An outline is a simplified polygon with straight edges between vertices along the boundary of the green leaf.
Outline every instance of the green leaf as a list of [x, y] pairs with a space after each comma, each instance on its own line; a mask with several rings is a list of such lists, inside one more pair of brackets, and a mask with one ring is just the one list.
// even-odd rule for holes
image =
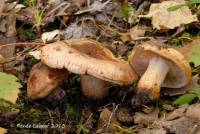
[[195, 40], [191, 43], [183, 47], [177, 49], [184, 55], [184, 56], [188, 61], [194, 63], [195, 67], [199, 66], [200, 64], [200, 40], [198, 39], [196, 40]]
[[189, 1], [188, 1], [184, 4], [178, 4], [174, 6], [168, 8], [167, 10], [170, 11], [175, 11], [184, 6], [189, 6], [200, 3], [200, 0], [191, 0]]
[[4, 99], [4, 100], [9, 102], [12, 103], [16, 103], [16, 101], [18, 97], [19, 92], [20, 92], [19, 88], [23, 87], [22, 86], [19, 82], [17, 82], [18, 79], [14, 76], [13, 75], [1, 72], [0, 73], [0, 99]]
[[197, 96], [196, 94], [188, 93], [190, 94], [185, 94], [181, 96], [173, 102], [173, 105], [179, 105], [188, 104], [194, 100]]
[[167, 10], [170, 11], [175, 11], [184, 6], [186, 6], [186, 4], [179, 4], [168, 8]]
[[189, 3], [192, 4], [196, 4], [200, 3], [200, 0], [190, 0]]
[[197, 94], [195, 95], [200, 96], [200, 87], [198, 88], [196, 88], [190, 91], [190, 93]]
[[195, 66], [199, 66], [200, 64], [200, 44], [199, 44], [197, 45], [196, 45], [191, 49], [189, 53], [190, 53], [190, 57], [188, 57], [189, 59], [188, 58], [189, 61], [194, 63]]

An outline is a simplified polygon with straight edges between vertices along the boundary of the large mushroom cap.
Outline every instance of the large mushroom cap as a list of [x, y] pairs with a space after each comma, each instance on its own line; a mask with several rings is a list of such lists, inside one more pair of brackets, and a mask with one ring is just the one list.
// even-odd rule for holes
[[50, 68], [49, 67], [45, 65], [40, 62], [36, 64], [32, 67], [28, 80], [27, 85], [27, 94], [30, 98], [35, 100], [36, 99], [41, 99], [46, 97], [47, 96], [65, 80], [69, 73], [67, 70], [61, 69], [62, 70]]
[[[79, 51], [88, 55], [92, 57], [100, 59], [115, 60], [120, 61], [120, 59], [116, 58], [110, 50], [102, 46], [102, 44], [96, 41], [90, 39], [84, 38], [80, 38], [82, 39], [77, 39], [65, 40], [64, 42], [68, 45]], [[122, 60], [121, 60], [121, 61], [125, 62]]]
[[187, 62], [182, 54], [176, 50], [172, 48], [169, 48], [158, 45], [155, 45], [155, 42], [149, 42], [146, 42], [139, 46], [138, 46], [134, 49], [129, 57], [129, 61], [132, 66], [138, 74], [139, 75], [141, 76], [146, 70], [149, 64], [149, 61], [154, 57], [160, 57], [166, 60], [167, 63], [169, 67], [169, 71], [166, 76], [165, 79], [162, 84], [162, 87], [177, 88], [179, 88], [185, 86], [189, 81], [191, 77], [191, 68], [188, 62]]
[[[91, 75], [100, 79], [116, 83], [123, 84], [129, 84], [136, 80], [137, 76], [133, 70], [130, 66], [126, 61], [115, 58], [109, 50], [104, 48], [100, 46], [98, 42], [92, 40], [84, 39], [73, 39], [75, 40], [64, 41], [53, 43], [43, 47], [41, 50], [41, 58], [42, 62], [49, 66], [49, 67], [61, 69], [64, 68], [71, 72], [78, 74], [86, 74]], [[88, 45], [86, 45], [83, 41], [87, 41]], [[85, 45], [81, 45], [81, 44], [85, 44]], [[93, 53], [93, 57], [92, 54], [89, 53]]]

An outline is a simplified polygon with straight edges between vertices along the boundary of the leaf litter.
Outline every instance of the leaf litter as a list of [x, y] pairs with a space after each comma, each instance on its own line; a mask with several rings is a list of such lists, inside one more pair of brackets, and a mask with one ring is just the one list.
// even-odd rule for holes
[[[168, 8], [184, 2], [185, 1], [167, 1], [157, 0], [155, 4], [153, 1], [129, 1], [123, 0], [117, 1], [103, 0], [86, 0], [70, 1], [58, 0], [42, 1], [32, 0], [37, 3], [33, 6], [23, 3], [11, 2], [2, 0], [0, 5], [1, 13], [6, 15], [0, 16], [0, 36], [2, 48], [0, 44], [1, 65], [0, 86], [0, 127], [0, 133], [14, 133], [18, 132], [29, 133], [40, 133], [45, 131], [47, 133], [106, 133], [125, 133], [132, 134], [137, 133], [146, 134], [150, 133], [161, 134], [173, 133], [178, 134], [195, 133], [199, 133], [199, 102], [198, 97], [199, 90], [194, 90], [199, 88], [199, 68], [200, 63], [199, 54], [199, 40], [197, 39], [200, 34], [189, 27], [194, 27], [199, 30], [199, 15], [195, 9], [200, 9], [198, 4], [192, 7], [185, 6], [175, 11], [167, 11]], [[102, 43], [118, 56], [122, 58], [128, 59], [128, 55], [135, 46], [147, 40], [154, 38], [166, 43], [166, 39], [180, 37], [184, 34], [185, 31], [194, 36], [189, 38], [195, 41], [184, 46], [179, 46], [178, 50], [185, 56], [188, 61], [194, 64], [193, 71], [194, 75], [190, 83], [186, 86], [179, 89], [162, 89], [161, 99], [154, 106], [143, 106], [143, 108], [131, 108], [130, 101], [134, 93], [136, 83], [129, 86], [119, 86], [111, 84], [109, 88], [110, 92], [109, 96], [102, 100], [98, 101], [90, 100], [83, 96], [80, 90], [80, 78], [76, 75], [70, 74], [69, 79], [64, 82], [59, 88], [67, 94], [60, 100], [56, 98], [60, 98], [60, 92], [53, 93], [45, 99], [34, 101], [27, 97], [26, 92], [27, 92], [26, 85], [30, 70], [33, 65], [39, 62], [40, 58], [40, 47], [46, 43], [84, 37], [95, 39]], [[182, 102], [186, 100], [190, 104], [182, 105], [174, 103], [180, 95], [191, 93], [196, 95], [194, 100], [189, 102], [184, 98]], [[15, 125], [20, 123], [26, 125], [27, 123], [34, 124], [51, 124], [46, 128], [40, 128], [36, 129], [30, 128], [21, 128]], [[35, 16], [39, 12], [43, 12], [40, 24], [36, 24]], [[176, 30], [184, 25], [183, 30], [175, 36]], [[24, 34], [20, 39], [19, 28], [23, 28]], [[34, 35], [35, 38], [26, 41], [28, 35]], [[151, 18], [152, 25], [145, 18]], [[35, 25], [40, 27], [40, 31], [36, 30]], [[12, 63], [9, 67], [4, 64], [11, 63]], [[23, 39], [27, 42], [19, 42]], [[61, 103], [54, 103], [55, 100]], [[7, 45], [11, 43], [15, 45]], [[190, 25], [191, 23], [196, 25]]]

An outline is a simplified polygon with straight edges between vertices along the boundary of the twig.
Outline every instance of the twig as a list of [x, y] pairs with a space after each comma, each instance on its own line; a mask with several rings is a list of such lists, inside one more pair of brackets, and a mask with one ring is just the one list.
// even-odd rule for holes
[[30, 46], [35, 45], [43, 45], [41, 46], [46, 45], [44, 43], [30, 42], [19, 42], [17, 43], [12, 43], [8, 44], [0, 45], [0, 49], [2, 47], [14, 45], [18, 47]]
[[106, 134], [108, 129], [108, 128], [111, 122], [111, 120], [114, 114], [118, 108], [120, 104], [116, 105], [116, 106], [111, 113], [111, 114], [108, 121], [105, 131]]
[[98, 6], [89, 8], [89, 9], [82, 10], [75, 13], [75, 15], [78, 15], [89, 12], [101, 11], [111, 0], [107, 0], [107, 1]]
[[62, 3], [53, 9], [49, 12], [48, 12], [46, 16], [49, 16], [55, 12], [57, 11], [55, 10], [62, 9], [62, 7], [64, 7], [64, 11], [65, 10], [70, 7], [70, 3], [64, 2]]

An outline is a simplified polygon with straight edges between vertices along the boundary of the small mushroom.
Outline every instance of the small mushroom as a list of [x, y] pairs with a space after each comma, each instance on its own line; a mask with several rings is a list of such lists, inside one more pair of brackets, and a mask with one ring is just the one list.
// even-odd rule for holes
[[137, 80], [137, 76], [133, 70], [127, 62], [121, 59], [115, 57], [110, 50], [104, 47], [99, 43], [93, 40], [84, 38], [80, 39], [75, 39], [58, 42], [48, 45], [44, 46], [41, 50], [41, 61], [50, 67], [60, 69], [64, 68], [73, 73], [81, 75], [81, 83], [83, 94], [89, 97], [94, 99], [98, 99], [102, 98], [106, 96], [108, 92], [107, 85], [106, 81], [121, 84], [130, 84], [134, 81]]
[[136, 90], [136, 97], [132, 99], [132, 104], [135, 105], [145, 104], [152, 101], [158, 100], [160, 95], [160, 88], [162, 87], [175, 88], [179, 88], [185, 86], [189, 81], [191, 77], [191, 68], [188, 62], [187, 62], [182, 54], [176, 50], [172, 48], [162, 46], [155, 42], [150, 41], [142, 44], [143, 45], [138, 46], [134, 49], [129, 57], [129, 61], [131, 65], [137, 73], [141, 77], [138, 83]]
[[45, 98], [46, 97], [55, 89], [62, 84], [64, 80], [68, 77], [69, 73], [66, 69], [55, 69], [51, 68], [40, 62], [36, 64], [32, 67], [28, 80], [27, 85], [27, 96], [34, 100], [39, 99]]

